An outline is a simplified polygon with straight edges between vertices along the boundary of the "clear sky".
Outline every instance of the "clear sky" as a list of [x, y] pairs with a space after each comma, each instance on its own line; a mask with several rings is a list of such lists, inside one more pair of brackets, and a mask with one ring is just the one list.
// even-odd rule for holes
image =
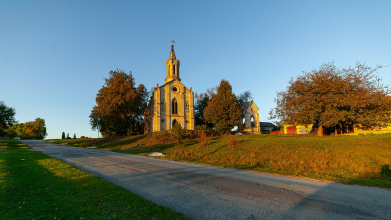
[[[0, 0], [0, 99], [16, 110], [16, 119], [20, 122], [32, 121], [39, 117], [45, 119], [49, 138], [60, 138], [63, 131], [71, 135], [97, 137], [97, 131], [92, 131], [89, 122], [89, 115], [95, 102], [95, 98], [110, 70], [120, 69], [132, 72], [137, 84], [143, 83], [149, 89], [164, 82], [166, 71], [165, 63], [169, 56], [171, 40], [175, 39], [175, 50], [177, 58], [181, 60], [181, 80], [186, 86], [196, 92], [202, 92], [219, 84], [221, 79], [229, 80], [236, 95], [249, 89], [253, 94], [254, 101], [259, 108], [260, 121], [268, 121], [268, 111], [275, 106], [274, 99], [276, 92], [285, 89], [289, 80], [324, 63], [335, 61], [336, 66], [343, 67], [354, 66], [357, 60], [373, 67], [391, 64], [391, 1], [370, 0], [366, 1], [232, 1], [89, 1], [85, 0], [11, 1]], [[378, 74], [386, 85], [391, 85], [391, 67], [379, 69]]]

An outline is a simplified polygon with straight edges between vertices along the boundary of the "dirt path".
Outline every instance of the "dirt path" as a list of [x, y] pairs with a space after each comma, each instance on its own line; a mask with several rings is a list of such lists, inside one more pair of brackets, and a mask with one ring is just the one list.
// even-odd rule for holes
[[391, 191], [382, 189], [347, 185], [295, 178], [264, 174], [193, 164], [98, 150], [71, 147], [39, 141], [22, 141], [23, 143], [52, 157], [60, 159], [79, 168], [125, 188], [155, 203], [169, 207], [195, 219], [350, 219], [391, 219]]

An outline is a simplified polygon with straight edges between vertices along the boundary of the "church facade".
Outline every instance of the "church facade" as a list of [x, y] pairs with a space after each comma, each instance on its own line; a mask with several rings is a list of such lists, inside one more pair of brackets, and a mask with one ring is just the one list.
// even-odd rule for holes
[[188, 89], [181, 83], [180, 74], [180, 60], [177, 60], [175, 54], [173, 45], [171, 45], [171, 50], [169, 59], [166, 62], [166, 76], [164, 85], [159, 86], [159, 84], [155, 87], [149, 104], [149, 108], [146, 109], [144, 118], [145, 126], [144, 133], [150, 133], [158, 131], [169, 130], [178, 122], [183, 128], [190, 130], [194, 130], [195, 126], [194, 113], [194, 95], [192, 88]]

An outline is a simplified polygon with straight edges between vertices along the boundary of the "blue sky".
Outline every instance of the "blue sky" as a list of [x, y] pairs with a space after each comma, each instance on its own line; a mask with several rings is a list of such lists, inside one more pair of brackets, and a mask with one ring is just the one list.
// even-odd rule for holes
[[[261, 121], [268, 121], [268, 112], [275, 106], [274, 99], [276, 92], [285, 89], [289, 80], [324, 63], [335, 61], [336, 66], [343, 67], [354, 66], [357, 60], [375, 68], [376, 64], [391, 65], [391, 1], [201, 1], [4, 1], [0, 0], [0, 99], [17, 110], [16, 119], [20, 122], [32, 121], [39, 117], [45, 119], [49, 138], [60, 138], [63, 131], [71, 135], [97, 137], [99, 133], [91, 130], [88, 117], [95, 102], [95, 98], [110, 70], [120, 69], [132, 72], [137, 84], [143, 83], [149, 89], [165, 81], [165, 61], [169, 58], [171, 40], [176, 39], [175, 50], [177, 58], [181, 60], [181, 82], [198, 93], [219, 84], [221, 79], [229, 80], [236, 94], [250, 90], [258, 107]], [[386, 85], [391, 85], [391, 67], [379, 69], [378, 74]]]

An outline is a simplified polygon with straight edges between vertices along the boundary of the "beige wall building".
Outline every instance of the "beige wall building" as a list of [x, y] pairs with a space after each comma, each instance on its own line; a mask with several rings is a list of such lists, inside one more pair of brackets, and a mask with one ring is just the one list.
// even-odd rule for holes
[[244, 103], [242, 103], [242, 107], [241, 112], [243, 122], [241, 130], [244, 132], [253, 133], [258, 133], [262, 130], [260, 130], [259, 121], [259, 116], [258, 111], [259, 109], [254, 102], [254, 101], [251, 100], [251, 101]]
[[169, 59], [166, 62], [166, 73], [165, 84], [161, 86], [157, 85], [154, 89], [154, 91], [150, 101], [150, 106], [145, 112], [145, 133], [149, 133], [159, 131], [171, 129], [175, 123], [179, 123], [184, 128], [190, 130], [194, 130], [195, 126], [194, 113], [194, 95], [192, 88], [188, 89], [180, 81], [180, 60], [177, 60], [175, 54], [173, 45], [172, 45]]

